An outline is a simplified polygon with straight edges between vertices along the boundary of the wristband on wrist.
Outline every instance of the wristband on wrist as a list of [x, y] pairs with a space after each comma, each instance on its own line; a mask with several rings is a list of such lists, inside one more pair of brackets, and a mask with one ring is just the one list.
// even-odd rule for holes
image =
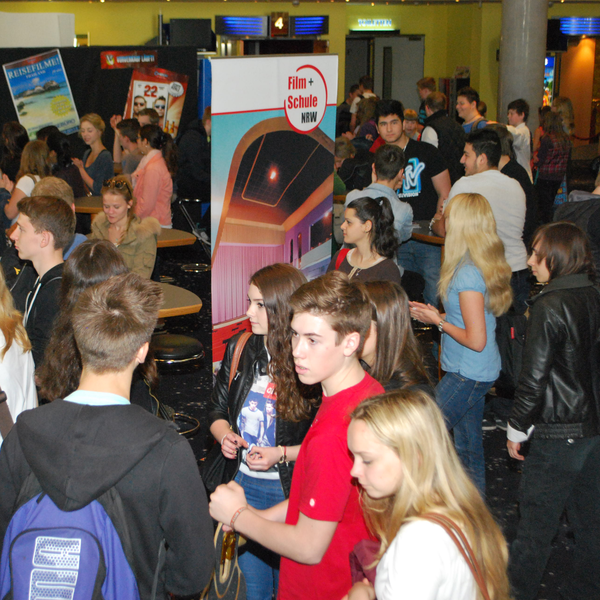
[[278, 462], [282, 465], [285, 461], [287, 464], [287, 450], [286, 446], [283, 446], [279, 445], [278, 448], [282, 451], [282, 455], [279, 460]]
[[230, 528], [235, 531], [234, 525], [236, 521], [239, 516], [244, 510], [248, 509], [248, 505], [247, 505], [240, 507], [234, 514], [231, 519], [230, 524]]

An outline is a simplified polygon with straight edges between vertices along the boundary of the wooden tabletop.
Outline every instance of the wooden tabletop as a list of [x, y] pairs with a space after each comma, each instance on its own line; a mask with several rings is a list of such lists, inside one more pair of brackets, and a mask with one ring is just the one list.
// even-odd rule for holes
[[159, 318], [164, 318], [198, 313], [202, 307], [202, 300], [195, 294], [185, 289], [165, 283], [160, 283], [164, 296], [163, 306], [159, 311]]
[[102, 212], [102, 196], [83, 196], [75, 199], [75, 213], [96, 214]]
[[180, 246], [193, 245], [197, 239], [193, 234], [186, 231], [175, 229], [162, 228], [157, 241], [157, 247], [160, 248]]
[[434, 234], [429, 228], [430, 221], [424, 220], [420, 221], [414, 221], [413, 226], [417, 225], [420, 227], [413, 228], [412, 239], [419, 241], [443, 246], [445, 243], [445, 238], [440, 237]]

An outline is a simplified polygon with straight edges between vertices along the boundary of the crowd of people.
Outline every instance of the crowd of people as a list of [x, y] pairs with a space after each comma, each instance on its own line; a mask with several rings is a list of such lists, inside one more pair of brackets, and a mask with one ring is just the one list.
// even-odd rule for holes
[[[200, 474], [188, 443], [156, 416], [151, 390], [158, 374], [148, 348], [162, 299], [160, 287], [151, 280], [160, 230], [172, 226], [171, 201], [175, 192], [205, 198], [210, 185], [210, 109], [175, 141], [162, 130], [157, 111], [139, 106], [134, 119], [111, 118], [115, 139], [112, 153], [103, 145], [104, 121], [92, 112], [81, 118], [80, 136], [89, 148], [80, 160], [72, 155], [68, 138], [56, 130], [40, 131], [32, 142], [19, 124], [7, 122], [2, 131], [2, 216], [11, 244], [4, 241], [0, 274], [0, 382], [15, 424], [0, 446], [0, 597], [24, 597], [40, 571], [35, 556], [85, 554], [65, 515], [76, 511], [99, 540], [103, 598], [136, 591], [142, 598], [197, 595], [210, 583], [213, 561], [213, 520], [246, 539], [238, 554], [249, 600], [389, 600], [408, 597], [418, 600], [535, 600], [562, 512], [566, 509], [577, 541], [572, 576], [565, 584], [565, 597], [580, 600], [600, 597], [600, 508], [600, 294], [589, 236], [576, 224], [551, 220], [570, 154], [573, 117], [565, 98], [544, 114], [534, 136], [526, 125], [530, 108], [522, 98], [508, 104], [507, 125], [489, 122], [476, 89], [460, 89], [456, 108], [461, 124], [447, 114], [447, 100], [429, 76], [418, 81], [419, 110], [406, 110], [399, 100], [377, 98], [370, 76], [353, 86], [338, 113], [335, 167], [344, 198], [343, 245], [332, 257], [326, 273], [310, 281], [292, 265], [275, 263], [253, 273], [247, 288], [249, 331], [232, 337], [216, 377], [208, 420], [214, 442]], [[510, 312], [528, 319], [521, 375], [506, 415], [490, 415], [507, 433], [508, 456], [523, 463], [518, 532], [510, 548], [487, 506], [482, 431], [486, 398], [501, 372], [502, 358], [497, 340], [497, 319]], [[440, 332], [441, 381], [434, 381], [412, 328], [417, 320]], [[77, 233], [73, 199], [83, 193], [102, 197], [103, 212], [94, 220], [89, 238]], [[64, 577], [67, 593], [89, 577], [87, 559], [66, 566], [48, 559], [45, 577]], [[445, 248], [411, 239], [413, 221], [424, 221]], [[47, 519], [57, 531], [52, 539], [30, 532], [48, 529]], [[530, 268], [542, 291], [532, 298]], [[112, 526], [121, 545], [106, 542]]]

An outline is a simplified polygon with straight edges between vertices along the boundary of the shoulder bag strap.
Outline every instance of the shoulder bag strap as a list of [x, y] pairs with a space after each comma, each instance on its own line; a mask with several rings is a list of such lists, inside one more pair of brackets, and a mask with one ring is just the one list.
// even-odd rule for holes
[[344, 248], [339, 251], [336, 261], [335, 269], [338, 271], [343, 261], [346, 257], [350, 250], [351, 249], [345, 248]]
[[465, 559], [472, 573], [484, 599], [485, 600], [490, 600], [482, 570], [466, 537], [462, 531], [453, 520], [444, 515], [437, 513], [420, 514], [420, 518], [428, 520], [437, 524], [443, 528], [455, 544]]
[[5, 392], [0, 388], [0, 434], [4, 441], [14, 424], [7, 402], [7, 396]]
[[235, 347], [231, 365], [230, 367], [229, 384], [228, 388], [230, 389], [233, 381], [235, 377], [243, 351], [247, 342], [253, 333], [249, 332], [244, 332], [238, 339]]

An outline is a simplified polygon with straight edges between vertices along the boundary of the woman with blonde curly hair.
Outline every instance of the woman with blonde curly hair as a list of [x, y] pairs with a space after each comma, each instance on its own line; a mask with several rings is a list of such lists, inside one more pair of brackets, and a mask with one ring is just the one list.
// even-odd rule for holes
[[[15, 309], [12, 297], [6, 285], [2, 269], [0, 269], [0, 382], [2, 389], [7, 394], [7, 403], [13, 422], [22, 411], [37, 407], [38, 403], [37, 394], [34, 379], [34, 364], [31, 349], [31, 345], [22, 322], [22, 314]], [[0, 434], [0, 447], [3, 440]]]
[[481, 571], [483, 583], [491, 600], [509, 600], [507, 569], [508, 554], [505, 540], [479, 493], [465, 472], [454, 450], [442, 416], [434, 401], [423, 391], [404, 389], [374, 397], [363, 402], [354, 410], [348, 432], [348, 446], [355, 458], [351, 473], [360, 483], [365, 518], [370, 529], [381, 544], [374, 558], [377, 569], [374, 587], [366, 581], [356, 583], [347, 597], [351, 600], [387, 600], [406, 598], [413, 600], [481, 600], [483, 596], [465, 559], [446, 531], [436, 522], [429, 520], [429, 516], [441, 516], [452, 520], [468, 541]]
[[441, 365], [446, 374], [436, 387], [436, 399], [447, 421], [448, 429], [453, 429], [456, 450], [483, 495], [485, 491], [485, 467], [481, 432], [485, 395], [492, 387], [500, 372], [500, 355], [495, 338], [496, 318], [510, 309], [512, 301], [510, 281], [512, 273], [504, 254], [504, 246], [496, 231], [496, 224], [489, 202], [479, 194], [459, 194], [452, 199], [445, 210], [446, 228], [445, 258], [441, 269], [438, 291], [446, 312], [441, 314], [436, 307], [415, 302], [410, 303], [411, 315], [421, 321], [436, 325], [443, 335]]

